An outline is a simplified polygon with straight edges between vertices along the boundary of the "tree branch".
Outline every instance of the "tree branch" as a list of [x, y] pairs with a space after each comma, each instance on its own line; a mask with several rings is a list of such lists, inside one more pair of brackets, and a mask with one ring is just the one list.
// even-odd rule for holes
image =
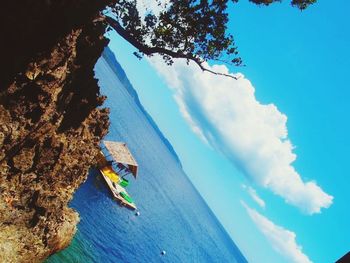
[[142, 53], [149, 56], [150, 55], [158, 53], [159, 54], [167, 55], [173, 58], [184, 58], [190, 60], [194, 62], [199, 66], [202, 71], [206, 71], [213, 74], [223, 76], [229, 77], [238, 80], [235, 76], [228, 74], [216, 72], [204, 67], [203, 62], [199, 57], [196, 57], [191, 54], [186, 54], [178, 51], [176, 52], [165, 48], [157, 47], [151, 47], [141, 43], [137, 40], [126, 30], [121, 26], [119, 22], [108, 16], [104, 17], [108, 23], [118, 34], [135, 47]]

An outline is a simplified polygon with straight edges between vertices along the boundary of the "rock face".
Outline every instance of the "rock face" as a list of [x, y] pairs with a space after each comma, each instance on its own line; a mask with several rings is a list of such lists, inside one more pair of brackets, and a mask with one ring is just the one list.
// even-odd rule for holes
[[20, 6], [16, 1], [6, 1], [1, 11], [0, 26], [2, 37], [0, 55], [3, 59], [0, 63], [2, 72], [0, 76], [0, 262], [40, 262], [53, 253], [66, 247], [74, 235], [79, 218], [78, 214], [67, 206], [74, 192], [86, 178], [89, 169], [95, 162], [95, 157], [99, 149], [99, 142], [107, 132], [109, 123], [107, 109], [97, 108], [104, 102], [104, 97], [100, 95], [97, 82], [94, 78], [93, 68], [107, 43], [104, 36], [106, 25], [99, 11], [107, 5], [107, 1], [61, 0], [49, 1], [45, 0], [23, 1]]

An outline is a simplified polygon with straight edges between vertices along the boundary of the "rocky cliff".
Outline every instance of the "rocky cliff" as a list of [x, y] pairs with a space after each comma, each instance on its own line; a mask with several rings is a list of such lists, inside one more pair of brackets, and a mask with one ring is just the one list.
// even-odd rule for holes
[[2, 38], [0, 53], [1, 60], [0, 91], [0, 262], [40, 262], [51, 254], [67, 246], [74, 235], [79, 218], [78, 214], [67, 206], [74, 192], [86, 178], [89, 168], [94, 164], [100, 141], [107, 132], [109, 123], [107, 109], [100, 108], [104, 100], [93, 74], [93, 68], [107, 43], [104, 36], [106, 25], [100, 12], [109, 1], [63, 0], [35, 0], [29, 1], [5, 1], [0, 12], [0, 31]]

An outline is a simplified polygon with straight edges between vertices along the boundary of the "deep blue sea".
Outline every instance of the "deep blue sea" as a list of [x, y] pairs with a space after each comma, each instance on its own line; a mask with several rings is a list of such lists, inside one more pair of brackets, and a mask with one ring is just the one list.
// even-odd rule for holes
[[[127, 262], [134, 263], [164, 262], [205, 263], [247, 262], [244, 257], [184, 173], [181, 167], [149, 122], [138, 106], [103, 58], [96, 63], [95, 72], [103, 93], [108, 96], [105, 106], [111, 109], [110, 119], [111, 123], [110, 131], [106, 139], [126, 142], [139, 165], [139, 172], [137, 180], [130, 178], [131, 184], [127, 189], [137, 205], [141, 216], [136, 216], [134, 212], [118, 205], [112, 198], [102, 179], [95, 170], [91, 171], [86, 182], [77, 190], [70, 205], [79, 212], [81, 218], [77, 233], [70, 246], [62, 252], [56, 254], [48, 259], [48, 263], [74, 262], [85, 263], [94, 262], [109, 263]], [[159, 253], [163, 250], [167, 251], [164, 257]]]

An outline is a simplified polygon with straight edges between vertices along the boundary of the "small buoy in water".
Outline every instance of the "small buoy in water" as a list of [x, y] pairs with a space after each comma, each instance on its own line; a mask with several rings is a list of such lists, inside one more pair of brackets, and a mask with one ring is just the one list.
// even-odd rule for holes
[[140, 216], [140, 212], [138, 211], [136, 211], [135, 215], [138, 216]]
[[164, 249], [162, 252], [161, 250], [161, 255], [166, 255], [166, 251]]

